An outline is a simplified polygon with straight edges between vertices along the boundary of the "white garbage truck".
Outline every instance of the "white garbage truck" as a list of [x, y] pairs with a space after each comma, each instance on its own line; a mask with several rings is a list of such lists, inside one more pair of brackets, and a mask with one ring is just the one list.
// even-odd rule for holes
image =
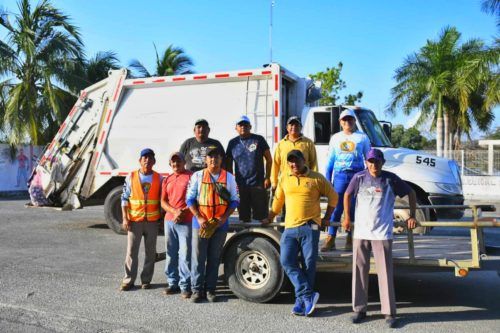
[[[206, 118], [211, 126], [210, 136], [219, 140], [225, 146], [235, 135], [235, 120], [244, 113], [251, 119], [254, 132], [265, 137], [272, 150], [286, 133], [286, 120], [291, 116], [301, 116], [304, 135], [314, 140], [317, 149], [320, 172], [325, 170], [329, 138], [340, 129], [338, 117], [343, 108], [351, 108], [355, 112], [359, 129], [367, 134], [373, 146], [383, 149], [387, 161], [384, 168], [396, 173], [416, 191], [419, 204], [462, 205], [463, 199], [459, 169], [454, 161], [424, 154], [410, 149], [392, 147], [390, 140], [390, 123], [380, 124], [370, 109], [347, 106], [312, 106], [320, 96], [318, 89], [311, 80], [299, 77], [278, 64], [274, 63], [261, 68], [213, 73], [141, 78], [127, 78], [127, 69], [111, 70], [107, 78], [85, 89], [41, 157], [37, 169], [42, 175], [43, 190], [53, 203], [66, 209], [80, 208], [89, 205], [104, 205], [106, 222], [115, 232], [122, 233], [121, 224], [120, 195], [125, 176], [138, 167], [138, 152], [146, 146], [156, 151], [157, 163], [154, 169], [163, 174], [169, 173], [168, 156], [180, 148], [181, 143], [192, 135], [195, 119]], [[460, 218], [464, 212], [459, 209], [436, 210], [418, 211], [419, 220], [435, 220], [439, 217]]]

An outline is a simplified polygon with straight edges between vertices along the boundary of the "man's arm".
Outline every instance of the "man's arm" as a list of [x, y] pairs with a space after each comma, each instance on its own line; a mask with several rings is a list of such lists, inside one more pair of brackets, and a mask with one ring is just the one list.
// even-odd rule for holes
[[311, 140], [309, 148], [309, 159], [310, 157], [309, 164], [309, 168], [313, 171], [318, 171], [318, 166], [317, 155], [314, 143]]
[[416, 204], [417, 202], [415, 190], [411, 189], [410, 190], [409, 194], [408, 192], [410, 211], [410, 218], [406, 221], [409, 229], [413, 229], [415, 228], [417, 224], [416, 215]]
[[206, 223], [207, 221], [205, 217], [199, 212], [197, 199], [198, 195], [198, 177], [199, 173], [197, 172], [192, 174], [188, 187], [186, 194], [186, 205], [197, 220], [201, 228], [206, 228]]
[[346, 192], [345, 194], [344, 192], [344, 213], [344, 218], [342, 224], [342, 228], [343, 226], [344, 230], [349, 231], [351, 230], [351, 221], [349, 211], [350, 213], [351, 206], [351, 202], [352, 194]]
[[130, 181], [131, 177], [132, 176], [128, 175], [125, 180], [123, 187], [122, 195], [121, 198], [122, 220], [122, 228], [127, 231], [130, 230], [130, 224], [128, 208], [129, 208], [129, 198], [131, 194]]
[[284, 191], [281, 184], [281, 181], [279, 181], [275, 191], [271, 209], [270, 210], [267, 218], [263, 220], [262, 219], [262, 224], [266, 224], [271, 223], [274, 219], [281, 211], [285, 202], [285, 198]]
[[273, 189], [277, 188], [278, 178], [279, 174], [281, 165], [280, 147], [279, 142], [274, 153], [274, 157], [272, 162], [271, 173], [271, 184]]
[[270, 149], [266, 149], [264, 152], [265, 166], [265, 172], [264, 186], [266, 189], [270, 187], [271, 186], [271, 182], [270, 178], [271, 176], [272, 162], [272, 157], [270, 151]]

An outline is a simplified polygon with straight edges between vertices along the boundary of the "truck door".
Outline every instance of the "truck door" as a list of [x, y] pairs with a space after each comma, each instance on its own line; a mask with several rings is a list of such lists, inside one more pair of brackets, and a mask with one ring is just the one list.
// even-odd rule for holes
[[326, 165], [328, 152], [328, 146], [330, 138], [332, 134], [332, 113], [329, 109], [325, 111], [318, 111], [314, 112], [313, 116], [314, 120], [314, 138], [313, 138], [316, 148], [318, 163], [319, 172], [323, 174]]

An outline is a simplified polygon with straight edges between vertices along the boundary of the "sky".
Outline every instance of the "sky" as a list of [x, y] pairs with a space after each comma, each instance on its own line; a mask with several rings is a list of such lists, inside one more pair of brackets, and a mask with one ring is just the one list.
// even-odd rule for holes
[[[390, 100], [390, 90], [395, 84], [393, 77], [396, 68], [400, 66], [407, 56], [419, 50], [430, 39], [436, 39], [445, 26], [455, 26], [462, 34], [462, 41], [474, 38], [480, 38], [490, 45], [497, 30], [494, 17], [482, 12], [480, 8], [480, 0], [305, 0], [275, 0], [273, 10], [272, 48], [273, 60], [298, 75], [303, 77], [336, 65], [341, 61], [344, 65], [341, 77], [347, 82], [347, 87], [340, 95], [362, 91], [364, 95], [360, 104], [373, 110], [380, 119], [390, 120], [395, 124], [412, 125], [416, 115], [405, 116], [400, 113], [395, 116], [386, 115], [384, 111]], [[150, 0], [146, 1], [116, 0], [53, 0], [53, 4], [71, 17], [74, 24], [79, 27], [84, 40], [86, 53], [91, 56], [100, 51], [115, 51], [122, 64], [126, 65], [134, 58], [144, 63], [149, 70], [154, 71], [155, 52], [153, 42], [161, 52], [170, 44], [182, 47], [195, 63], [194, 70], [199, 73], [260, 67], [270, 61], [270, 0]], [[12, 12], [17, 12], [16, 0], [2, 0], [1, 6]], [[500, 112], [498, 107], [495, 111], [496, 119], [493, 127], [500, 126]]]

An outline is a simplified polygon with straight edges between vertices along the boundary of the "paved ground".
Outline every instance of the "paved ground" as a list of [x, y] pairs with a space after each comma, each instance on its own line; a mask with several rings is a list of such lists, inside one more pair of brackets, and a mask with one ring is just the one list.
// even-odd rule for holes
[[[378, 311], [376, 279], [371, 279], [370, 302], [371, 320], [358, 326], [350, 325], [350, 274], [321, 274], [318, 278], [317, 287], [321, 296], [316, 318], [301, 318], [290, 315], [292, 299], [290, 294], [283, 294], [271, 304], [254, 304], [239, 300], [222, 283], [219, 290], [224, 296], [219, 304], [192, 304], [182, 300], [177, 296], [164, 296], [160, 293], [164, 287], [163, 262], [157, 264], [154, 279], [155, 285], [153, 290], [136, 290], [125, 293], [118, 291], [126, 242], [126, 238], [115, 234], [104, 225], [102, 207], [94, 207], [72, 212], [62, 212], [49, 209], [25, 209], [23, 200], [0, 201], [0, 332], [111, 332], [206, 331], [279, 332], [354, 331], [371, 332], [385, 329]], [[500, 325], [500, 264], [494, 262], [494, 271], [472, 272], [464, 279], [455, 278], [452, 273], [405, 273], [396, 275], [396, 289], [401, 325], [400, 332], [448, 332], [453, 331], [474, 332], [498, 332]], [[487, 232], [488, 243], [500, 245], [500, 230]], [[159, 237], [158, 250], [162, 247], [164, 237]]]

